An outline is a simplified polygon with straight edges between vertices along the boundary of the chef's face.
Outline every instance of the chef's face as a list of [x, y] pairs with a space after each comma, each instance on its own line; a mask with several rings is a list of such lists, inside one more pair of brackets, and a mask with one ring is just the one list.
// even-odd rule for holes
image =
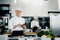
[[20, 10], [16, 10], [16, 14], [19, 18], [21, 16], [21, 12], [23, 11]]

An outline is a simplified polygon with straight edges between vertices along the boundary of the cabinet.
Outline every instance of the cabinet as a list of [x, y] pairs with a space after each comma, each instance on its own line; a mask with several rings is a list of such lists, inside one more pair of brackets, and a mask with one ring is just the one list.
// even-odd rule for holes
[[0, 16], [7, 16], [5, 15], [9, 14], [10, 8], [10, 4], [0, 4]]

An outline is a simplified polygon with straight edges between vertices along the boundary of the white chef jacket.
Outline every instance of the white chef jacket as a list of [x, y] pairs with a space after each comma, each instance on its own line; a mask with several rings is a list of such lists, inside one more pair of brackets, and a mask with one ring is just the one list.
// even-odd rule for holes
[[35, 26], [39, 27], [39, 21], [35, 20], [34, 19], [31, 23], [31, 28], [33, 28]]
[[9, 21], [9, 29], [11, 29], [13, 31], [23, 30], [23, 28], [21, 27], [15, 27], [17, 28], [13, 29], [13, 26], [19, 24], [24, 24], [25, 23], [25, 19], [24, 18], [15, 16], [16, 17], [11, 18]]

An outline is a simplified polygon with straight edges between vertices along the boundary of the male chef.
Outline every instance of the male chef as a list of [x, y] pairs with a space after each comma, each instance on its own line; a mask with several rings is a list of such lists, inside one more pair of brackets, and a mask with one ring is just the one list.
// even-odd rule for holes
[[31, 27], [34, 33], [35, 31], [36, 33], [36, 29], [37, 31], [39, 27], [40, 29], [39, 22], [39, 21], [37, 17], [33, 17], [35, 18], [31, 21]]
[[25, 19], [21, 17], [21, 15], [22, 11], [18, 9], [15, 11], [16, 15], [16, 16], [11, 18], [9, 21], [9, 29], [11, 29], [13, 37], [14, 36], [23, 36], [24, 35], [23, 30], [24, 29], [27, 27], [23, 26], [25, 23]]

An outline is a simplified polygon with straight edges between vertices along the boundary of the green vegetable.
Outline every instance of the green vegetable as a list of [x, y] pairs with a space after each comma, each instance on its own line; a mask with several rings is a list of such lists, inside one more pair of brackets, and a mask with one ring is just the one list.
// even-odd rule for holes
[[46, 38], [52, 38], [57, 37], [53, 35], [51, 31], [45, 31], [39, 30], [41, 31], [37, 33], [38, 37], [42, 37], [40, 36], [45, 35], [48, 37]]

